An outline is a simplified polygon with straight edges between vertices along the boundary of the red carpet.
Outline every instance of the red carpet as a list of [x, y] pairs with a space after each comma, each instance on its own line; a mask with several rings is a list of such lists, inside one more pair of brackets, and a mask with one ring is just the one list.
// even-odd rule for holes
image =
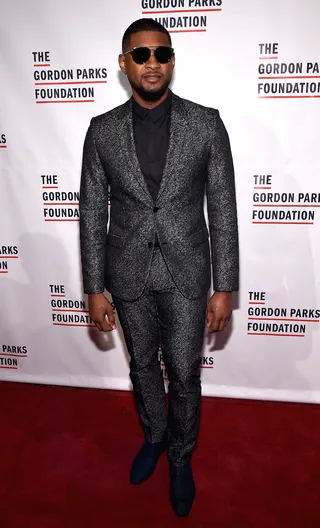
[[141, 444], [142, 437], [130, 393], [85, 389], [29, 385], [1, 382], [0, 387], [1, 404], [0, 411], [0, 475], [0, 528], [120, 528], [124, 527], [155, 528], [179, 527], [202, 528], [320, 528], [320, 406], [204, 398], [200, 436], [198, 446], [193, 458], [193, 464], [198, 494], [189, 517], [181, 519], [174, 516], [169, 503], [167, 461], [163, 456], [152, 478], [137, 488], [128, 484], [128, 473], [132, 459]]

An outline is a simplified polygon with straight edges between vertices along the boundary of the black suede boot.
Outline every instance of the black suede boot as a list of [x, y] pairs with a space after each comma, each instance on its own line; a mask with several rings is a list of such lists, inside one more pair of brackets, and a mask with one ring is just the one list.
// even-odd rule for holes
[[155, 470], [158, 460], [163, 452], [166, 450], [166, 441], [156, 443], [152, 443], [145, 441], [142, 446], [140, 450], [134, 459], [130, 473], [130, 483], [136, 485], [140, 484], [149, 478]]
[[195, 495], [195, 487], [192, 470], [190, 464], [181, 467], [170, 465], [170, 499], [172, 507], [176, 515], [180, 516], [184, 516], [188, 515], [191, 509]]

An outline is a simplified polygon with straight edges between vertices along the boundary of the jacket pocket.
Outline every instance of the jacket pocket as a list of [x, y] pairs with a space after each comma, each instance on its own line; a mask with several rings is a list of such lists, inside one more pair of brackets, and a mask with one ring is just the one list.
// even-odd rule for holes
[[209, 233], [207, 227], [206, 227], [190, 235], [188, 238], [189, 243], [194, 247], [209, 239]]
[[106, 242], [107, 246], [111, 246], [115, 247], [120, 248], [120, 249], [124, 247], [125, 237], [118, 236], [108, 232]]

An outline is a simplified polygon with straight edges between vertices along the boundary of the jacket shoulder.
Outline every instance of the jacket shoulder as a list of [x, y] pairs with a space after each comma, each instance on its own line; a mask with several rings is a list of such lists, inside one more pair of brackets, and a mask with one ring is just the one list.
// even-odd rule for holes
[[184, 105], [189, 115], [193, 119], [203, 120], [208, 120], [212, 121], [219, 113], [218, 109], [212, 107], [208, 107], [192, 101], [183, 98], [179, 98]]
[[179, 105], [183, 108], [189, 122], [194, 127], [201, 130], [208, 129], [206, 130], [212, 132], [215, 127], [215, 124], [220, 115], [218, 109], [210, 107], [205, 106], [187, 99], [181, 98], [176, 96]]
[[130, 107], [130, 99], [124, 103], [108, 111], [98, 115], [91, 118], [90, 124], [94, 126], [99, 128], [101, 126], [108, 125], [124, 116], [128, 111]]

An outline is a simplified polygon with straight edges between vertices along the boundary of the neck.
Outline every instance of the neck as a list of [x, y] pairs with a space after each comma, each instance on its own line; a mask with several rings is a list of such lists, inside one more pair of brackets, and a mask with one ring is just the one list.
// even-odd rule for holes
[[163, 102], [167, 97], [169, 92], [168, 89], [165, 92], [160, 98], [155, 101], [147, 101], [144, 99], [138, 94], [134, 88], [132, 88], [133, 97], [138, 104], [143, 107], [148, 109], [152, 109], [154, 108]]

